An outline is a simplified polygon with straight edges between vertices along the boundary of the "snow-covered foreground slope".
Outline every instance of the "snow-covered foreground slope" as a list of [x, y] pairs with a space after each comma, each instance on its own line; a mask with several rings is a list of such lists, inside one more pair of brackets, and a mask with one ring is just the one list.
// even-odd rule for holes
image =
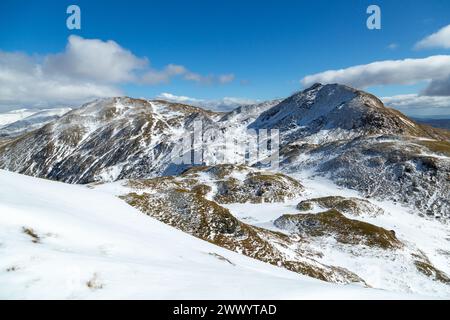
[[283, 299], [336, 298], [340, 299], [361, 298], [413, 298], [409, 295], [396, 295], [385, 291], [363, 288], [359, 286], [342, 286], [325, 283], [250, 259], [197, 239], [143, 215], [117, 198], [107, 193], [86, 188], [28, 177], [0, 170], [0, 298], [75, 299], [129, 298], [148, 299], [156, 298], [187, 299], [243, 299]]
[[300, 188], [287, 176], [260, 171], [250, 168], [229, 165], [225, 166], [193, 168], [178, 176], [136, 181], [121, 181], [101, 185], [93, 184], [96, 189], [116, 195], [143, 213], [206, 241], [248, 256], [301, 274], [335, 283], [364, 283], [371, 287], [385, 290], [439, 297], [450, 297], [450, 257], [449, 253], [450, 231], [447, 222], [420, 216], [416, 210], [391, 202], [362, 197], [355, 191], [336, 186], [333, 182], [323, 177], [304, 172], [295, 176], [301, 183]]

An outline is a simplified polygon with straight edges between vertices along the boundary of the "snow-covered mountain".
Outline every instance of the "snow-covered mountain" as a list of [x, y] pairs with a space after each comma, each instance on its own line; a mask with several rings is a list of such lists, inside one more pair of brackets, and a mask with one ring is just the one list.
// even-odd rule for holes
[[361, 136], [381, 134], [389, 134], [424, 137], [434, 139], [440, 139], [444, 136], [439, 130], [418, 125], [400, 112], [385, 107], [379, 99], [372, 95], [343, 85], [335, 84], [324, 85], [316, 84], [308, 89], [293, 95], [261, 114], [250, 127], [257, 128], [277, 128], [282, 130], [284, 141], [291, 141], [297, 139], [318, 144], [332, 141], [355, 138]]
[[83, 183], [113, 181], [126, 178], [147, 178], [181, 173], [187, 165], [174, 165], [170, 155], [196, 120], [202, 121], [203, 127], [231, 133], [240, 141], [248, 128], [257, 130], [275, 128], [280, 129], [281, 143], [281, 171], [292, 173], [307, 169], [331, 177], [340, 184], [357, 190], [368, 196], [391, 199], [419, 208], [425, 214], [444, 216], [450, 211], [448, 174], [450, 163], [450, 132], [418, 124], [397, 111], [385, 107], [380, 100], [369, 94], [341, 85], [317, 85], [284, 100], [271, 101], [256, 105], [241, 107], [227, 114], [217, 113], [186, 105], [156, 100], [151, 101], [128, 98], [115, 98], [98, 100], [70, 112], [40, 129], [0, 145], [0, 168], [35, 176], [73, 183]]
[[[187, 105], [159, 100], [146, 100], [123, 97], [96, 100], [57, 118], [36, 130], [0, 141], [0, 168], [28, 175], [75, 184], [87, 184], [94, 192], [119, 197], [142, 213], [208, 242], [279, 267], [318, 279], [339, 283], [351, 283], [394, 291], [448, 297], [450, 293], [450, 273], [448, 220], [450, 213], [450, 132], [419, 124], [397, 111], [386, 107], [373, 95], [346, 86], [317, 84], [286, 99], [239, 107], [228, 113], [218, 113]], [[197, 167], [173, 162], [172, 153], [199, 120], [206, 131], [232, 134], [235, 141], [243, 140], [247, 130], [276, 129], [280, 131], [280, 166], [278, 172], [268, 172], [256, 162], [246, 165], [232, 165], [232, 154], [224, 154], [225, 165], [209, 164]], [[220, 147], [214, 134], [209, 142]]]
[[195, 238], [144, 215], [112, 195], [80, 186], [75, 186], [28, 177], [0, 170], [0, 256], [0, 298], [15, 299], [303, 299], [307, 298], [380, 299], [416, 298], [421, 296], [395, 293], [365, 288], [358, 285], [335, 285], [313, 279], [249, 258]]
[[[20, 117], [18, 117], [13, 121], [6, 123], [6, 119], [4, 119], [6, 124], [0, 127], [0, 137], [5, 137], [10, 138], [15, 137], [28, 132], [38, 129], [42, 127], [48, 123], [60, 118], [62, 116], [72, 110], [69, 108], [55, 108], [53, 109], [39, 110], [31, 111], [25, 110], [22, 112], [20, 112]], [[2, 119], [3, 114], [0, 114], [0, 119]], [[16, 115], [16, 112], [11, 113]], [[8, 119], [12, 120], [11, 118]]]
[[40, 110], [34, 109], [19, 109], [17, 110], [10, 111], [8, 112], [0, 113], [0, 128], [1, 128], [11, 123], [18, 121], [34, 114]]
[[162, 101], [150, 101], [127, 98], [100, 99], [70, 112], [29, 135], [23, 135], [6, 145], [2, 146], [0, 167], [25, 174], [53, 179], [71, 183], [86, 183], [94, 181], [112, 181], [123, 178], [148, 177], [171, 173], [171, 162], [170, 153], [174, 145], [185, 133], [185, 129], [197, 119], [209, 124], [222, 115], [195, 107]]
[[258, 118], [260, 114], [266, 111], [279, 104], [283, 100], [277, 99], [279, 100], [271, 100], [256, 104], [239, 106], [232, 111], [225, 114], [219, 121], [227, 123], [234, 122], [241, 124], [239, 125], [244, 125], [249, 124], [253, 122]]

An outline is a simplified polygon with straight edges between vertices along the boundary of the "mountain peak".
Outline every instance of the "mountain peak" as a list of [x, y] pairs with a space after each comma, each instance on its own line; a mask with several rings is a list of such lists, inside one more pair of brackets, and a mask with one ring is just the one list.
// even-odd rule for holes
[[357, 95], [357, 90], [343, 85], [335, 84], [331, 84], [323, 85], [318, 83], [302, 91], [296, 93], [284, 100], [276, 106], [261, 114], [259, 118], [255, 121], [254, 125], [263, 126], [267, 126], [271, 128], [291, 127], [295, 125], [300, 126], [306, 126], [308, 123], [325, 116], [331, 112], [336, 108], [354, 99]]
[[272, 108], [262, 113], [249, 127], [253, 128], [280, 129], [284, 135], [288, 135], [287, 140], [308, 138], [313, 140], [317, 143], [352, 138], [360, 136], [382, 134], [395, 134], [439, 139], [435, 132], [423, 127], [399, 112], [385, 107], [381, 100], [369, 93], [341, 84], [316, 84], [287, 98]]

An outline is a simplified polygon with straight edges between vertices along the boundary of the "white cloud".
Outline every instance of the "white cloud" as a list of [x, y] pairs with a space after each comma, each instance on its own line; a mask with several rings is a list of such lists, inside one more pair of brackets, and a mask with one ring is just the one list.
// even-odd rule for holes
[[207, 82], [209, 81], [207, 77], [204, 77], [196, 73], [191, 72], [187, 72], [184, 77], [186, 80], [198, 82]]
[[211, 75], [204, 76], [189, 70], [186, 67], [179, 65], [170, 64], [160, 71], [156, 70], [151, 70], [147, 72], [142, 76], [141, 81], [146, 84], [155, 84], [168, 83], [172, 78], [180, 76], [185, 80], [205, 84], [224, 84], [232, 82], [235, 78], [233, 74], [226, 74], [217, 76]]
[[168, 83], [172, 77], [182, 75], [188, 73], [187, 69], [183, 66], [179, 65], [169, 64], [164, 69], [160, 71], [156, 70], [151, 70], [147, 72], [142, 76], [141, 81], [146, 84], [153, 84]]
[[400, 46], [396, 43], [392, 43], [388, 45], [388, 49], [393, 50], [395, 50]]
[[385, 97], [381, 98], [385, 105], [399, 110], [404, 113], [411, 116], [441, 115], [450, 115], [450, 97], [445, 97], [423, 96], [416, 94], [407, 94], [405, 95], [398, 95], [389, 97]]
[[48, 74], [44, 71], [41, 63], [35, 58], [22, 53], [14, 53], [0, 52], [0, 109], [10, 109], [15, 106], [40, 107], [48, 107], [61, 104], [67, 105], [72, 104], [76, 105], [91, 99], [101, 97], [122, 95], [121, 91], [115, 87], [109, 85], [63, 77], [59, 74]]
[[323, 83], [338, 83], [345, 84], [359, 88], [366, 88], [371, 86], [397, 84], [412, 84], [420, 82], [441, 79], [445, 79], [450, 73], [450, 55], [438, 55], [420, 59], [389, 60], [376, 62], [364, 65], [360, 65], [338, 70], [331, 70], [307, 76], [300, 81], [306, 87], [318, 82]]
[[219, 76], [218, 81], [219, 79], [219, 82], [223, 84], [232, 82], [235, 78], [235, 75], [233, 74], [227, 74]]
[[198, 103], [199, 103], [205, 100], [203, 100], [189, 97], [185, 96], [179, 96], [169, 93], [162, 93], [158, 95], [157, 98], [160, 99], [173, 102], [189, 104]]
[[50, 107], [54, 105], [76, 105], [94, 98], [122, 95], [119, 85], [128, 83], [154, 85], [154, 84], [167, 83], [174, 77], [180, 77], [185, 80], [206, 83], [224, 84], [234, 80], [234, 75], [205, 76], [192, 72], [182, 65], [170, 64], [160, 70], [151, 67], [148, 59], [144, 57], [138, 57], [112, 40], [104, 41], [97, 39], [86, 39], [73, 35], [68, 38], [67, 46], [63, 52], [38, 57], [22, 53], [0, 51], [0, 108], [4, 109], [13, 106], [41, 106]]
[[251, 99], [230, 97], [225, 97], [221, 99], [213, 99], [209, 100], [205, 99], [200, 99], [184, 96], [179, 96], [169, 93], [162, 93], [156, 98], [168, 101], [180, 103], [187, 104], [212, 110], [217, 111], [229, 111], [243, 105], [248, 105], [256, 103], [260, 101]]
[[96, 39], [86, 39], [73, 35], [68, 38], [68, 43], [64, 52], [57, 54], [47, 56], [43, 64], [44, 72], [60, 76], [63, 75], [72, 79], [78, 79], [108, 83], [116, 83], [127, 82], [136, 80], [135, 71], [145, 68], [148, 64], [147, 58], [139, 58], [113, 41], [103, 41]]
[[442, 28], [438, 31], [426, 37], [417, 43], [416, 42], [415, 48], [417, 49], [438, 48], [442, 48], [449, 49], [450, 47], [450, 25], [449, 25]]
[[212, 75], [208, 75], [204, 76], [194, 72], [188, 71], [184, 74], [184, 79], [190, 81], [198, 82], [199, 83], [208, 85], [215, 84], [226, 84], [232, 82], [235, 78], [234, 74]]

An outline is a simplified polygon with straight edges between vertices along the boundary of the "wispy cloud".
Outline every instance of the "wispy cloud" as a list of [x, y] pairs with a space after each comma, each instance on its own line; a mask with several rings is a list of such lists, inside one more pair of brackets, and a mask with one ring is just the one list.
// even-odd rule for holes
[[387, 48], [391, 50], [395, 50], [400, 46], [396, 43], [392, 43], [388, 45]]
[[162, 70], [149, 70], [140, 78], [143, 83], [154, 85], [152, 84], [168, 83], [173, 77], [185, 74], [189, 71], [183, 66], [179, 65], [169, 64]]
[[219, 76], [219, 78], [218, 79], [220, 83], [224, 84], [229, 83], [233, 81], [234, 81], [235, 77], [235, 75], [233, 74], [226, 74]]
[[204, 76], [200, 74], [190, 71], [186, 67], [179, 65], [170, 64], [162, 70], [150, 70], [145, 73], [141, 78], [142, 83], [154, 85], [154, 84], [169, 83], [173, 78], [180, 77], [187, 81], [191, 81], [199, 83], [208, 85], [215, 84], [225, 84], [229, 83], [233, 81], [235, 77], [233, 74], [215, 75], [208, 75]]
[[416, 43], [415, 48], [418, 49], [440, 48], [449, 49], [450, 47], [450, 25], [447, 25], [435, 33], [432, 34], [428, 36]]
[[156, 98], [168, 101], [180, 103], [187, 104], [212, 110], [217, 111], [230, 111], [240, 106], [254, 104], [260, 101], [256, 100], [243, 98], [229, 97], [225, 97], [221, 99], [200, 99], [184, 96], [180, 96], [169, 93], [162, 93]]

